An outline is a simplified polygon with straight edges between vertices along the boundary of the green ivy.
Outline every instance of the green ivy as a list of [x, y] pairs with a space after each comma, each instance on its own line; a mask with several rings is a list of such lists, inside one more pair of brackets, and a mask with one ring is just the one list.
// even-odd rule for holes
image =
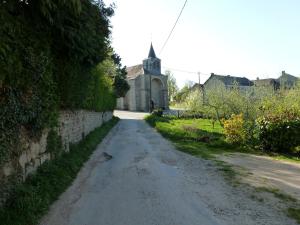
[[63, 148], [61, 138], [55, 130], [51, 129], [48, 134], [47, 139], [47, 144], [46, 151], [50, 153], [51, 154], [51, 158], [53, 158], [53, 159], [60, 156], [63, 152]]
[[[16, 158], [22, 153], [19, 144], [21, 130], [25, 131], [28, 136], [38, 138], [41, 134], [42, 130], [46, 128], [52, 130], [57, 124], [58, 113], [60, 108], [77, 109], [86, 109], [98, 111], [113, 110], [116, 101], [113, 87], [112, 78], [103, 71], [97, 69], [98, 65], [109, 57], [108, 52], [111, 51], [109, 40], [110, 31], [109, 24], [110, 17], [113, 13], [113, 9], [104, 5], [103, 0], [96, 4], [91, 0], [84, 1], [76, 0], [65, 1], [57, 0], [50, 1], [40, 0], [30, 0], [26, 1], [13, 0], [0, 2], [0, 124], [0, 166], [11, 159]], [[58, 148], [55, 134], [51, 131], [48, 141]]]

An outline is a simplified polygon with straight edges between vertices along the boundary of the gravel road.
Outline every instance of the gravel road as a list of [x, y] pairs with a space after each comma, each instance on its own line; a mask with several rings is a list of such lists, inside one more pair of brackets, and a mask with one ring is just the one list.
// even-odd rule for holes
[[[145, 123], [142, 119], [144, 114], [124, 112], [116, 112], [122, 119], [103, 141], [80, 172], [73, 184], [52, 206], [48, 214], [41, 221], [40, 225], [226, 225], [244, 225], [270, 224], [274, 225], [297, 224], [288, 218], [281, 212], [280, 203], [272, 201], [261, 203], [251, 198], [247, 191], [234, 188], [227, 184], [213, 162], [196, 158], [175, 150], [173, 146]], [[110, 161], [105, 159], [103, 152], [109, 153], [113, 157]]]

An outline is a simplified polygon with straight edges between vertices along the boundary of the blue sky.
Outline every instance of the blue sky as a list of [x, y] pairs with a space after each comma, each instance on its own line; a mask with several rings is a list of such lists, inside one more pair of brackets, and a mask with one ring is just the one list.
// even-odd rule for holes
[[147, 55], [151, 40], [158, 56], [162, 61], [163, 70], [170, 68], [181, 88], [187, 80], [198, 81], [197, 73], [189, 73], [179, 71], [201, 72], [201, 82], [205, 81], [212, 72], [219, 74], [248, 77], [248, 79], [278, 77], [282, 70], [300, 77], [300, 0], [188, 0], [186, 7], [167, 45], [161, 53], [159, 53], [176, 19], [185, 0], [104, 0], [108, 4], [115, 1], [116, 6], [115, 15], [112, 19], [112, 44], [118, 54], [122, 57], [124, 65], [129, 66], [140, 64]]

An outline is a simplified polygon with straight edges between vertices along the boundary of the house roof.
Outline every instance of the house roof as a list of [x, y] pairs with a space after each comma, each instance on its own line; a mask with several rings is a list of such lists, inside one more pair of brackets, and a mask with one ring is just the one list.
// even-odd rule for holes
[[253, 82], [248, 79], [244, 77], [236, 77], [228, 75], [227, 76], [221, 75], [217, 75], [212, 73], [210, 77], [205, 83], [209, 80], [212, 79], [217, 79], [224, 83], [226, 85], [234, 85], [236, 81], [240, 86], [252, 86], [253, 84]]
[[281, 83], [281, 82], [294, 83], [298, 81], [299, 79], [299, 78], [284, 72], [283, 73], [277, 80], [277, 81]]
[[278, 84], [279, 86], [279, 83], [276, 79], [270, 78], [266, 79], [261, 79], [255, 80], [253, 81], [256, 86], [260, 86], [271, 85]]
[[137, 65], [126, 68], [127, 74], [127, 79], [133, 79], [140, 75], [145, 73], [143, 67], [143, 66], [144, 65], [140, 64], [138, 65]]

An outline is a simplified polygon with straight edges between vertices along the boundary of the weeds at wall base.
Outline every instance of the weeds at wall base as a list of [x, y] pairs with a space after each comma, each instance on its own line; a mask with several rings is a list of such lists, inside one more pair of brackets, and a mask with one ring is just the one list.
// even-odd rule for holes
[[6, 203], [0, 210], [0, 217], [1, 225], [37, 225], [40, 219], [48, 210], [50, 206], [70, 185], [83, 165], [89, 158], [89, 157], [113, 126], [118, 122], [118, 118], [114, 117], [112, 120], [95, 129], [80, 142], [76, 145], [72, 146], [69, 153], [64, 153], [59, 157], [40, 166], [36, 173], [28, 178], [25, 183], [16, 186]]

